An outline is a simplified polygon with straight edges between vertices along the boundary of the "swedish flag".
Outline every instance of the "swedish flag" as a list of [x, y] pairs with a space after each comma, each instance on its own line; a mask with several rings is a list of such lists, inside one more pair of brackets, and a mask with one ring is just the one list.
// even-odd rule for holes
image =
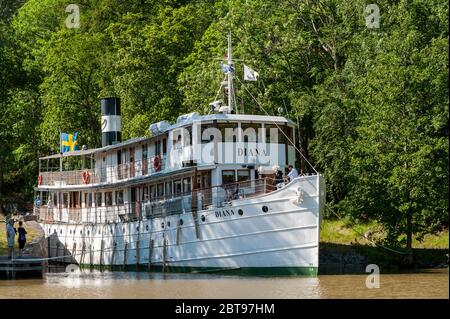
[[78, 150], [77, 142], [77, 138], [78, 132], [77, 132], [73, 134], [61, 133], [61, 150], [63, 153], [66, 152], [71, 151]]

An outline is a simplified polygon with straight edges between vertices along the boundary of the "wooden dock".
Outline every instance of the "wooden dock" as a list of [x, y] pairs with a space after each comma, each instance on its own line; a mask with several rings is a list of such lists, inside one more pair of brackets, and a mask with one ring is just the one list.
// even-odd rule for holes
[[0, 279], [10, 279], [33, 278], [42, 278], [43, 276], [44, 265], [42, 259], [35, 257], [29, 256], [17, 257], [13, 260], [7, 258], [7, 256], [0, 256]]

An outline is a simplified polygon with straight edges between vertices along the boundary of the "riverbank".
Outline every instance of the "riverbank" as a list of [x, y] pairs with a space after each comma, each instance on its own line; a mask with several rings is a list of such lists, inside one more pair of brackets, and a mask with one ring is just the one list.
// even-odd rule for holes
[[320, 265], [319, 274], [336, 274], [363, 273], [368, 264], [376, 264], [383, 273], [391, 273], [428, 268], [448, 268], [449, 241], [449, 232], [447, 230], [435, 235], [427, 234], [421, 242], [415, 238], [413, 240], [413, 251], [411, 260], [405, 248], [389, 247], [374, 244], [383, 234], [382, 228], [375, 223], [355, 225], [344, 219], [345, 220], [324, 220], [321, 226], [320, 253]]

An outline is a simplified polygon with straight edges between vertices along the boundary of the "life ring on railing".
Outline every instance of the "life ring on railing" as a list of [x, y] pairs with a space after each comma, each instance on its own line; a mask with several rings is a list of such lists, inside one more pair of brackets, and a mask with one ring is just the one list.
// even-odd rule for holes
[[39, 175], [38, 178], [38, 185], [41, 185], [42, 183], [42, 175]]
[[83, 183], [85, 184], [89, 184], [90, 180], [90, 174], [88, 170], [84, 170], [82, 174]]
[[161, 167], [161, 157], [158, 155], [156, 155], [153, 160], [153, 166], [155, 170], [156, 171], [160, 171]]

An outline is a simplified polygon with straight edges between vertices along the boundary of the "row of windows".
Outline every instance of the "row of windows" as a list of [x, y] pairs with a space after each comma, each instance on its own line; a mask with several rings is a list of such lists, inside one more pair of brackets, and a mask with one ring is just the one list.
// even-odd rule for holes
[[[48, 206], [51, 207], [55, 204], [65, 208], [78, 208], [82, 206], [86, 207], [115, 206], [124, 205], [124, 190], [119, 190], [117, 191], [95, 192], [91, 193], [77, 192], [72, 192], [56, 193], [49, 196]], [[184, 193], [191, 192], [192, 190], [192, 177], [187, 177], [160, 183], [131, 188], [129, 201], [133, 202], [138, 201], [142, 201], [153, 200], [158, 198], [175, 196], [176, 197]], [[205, 187], [210, 187], [210, 176], [204, 176], [205, 177], [202, 181], [198, 181]]]
[[250, 180], [250, 171], [247, 169], [243, 170], [223, 170], [222, 173], [222, 184], [227, 184], [237, 182], [243, 182], [249, 180]]
[[[293, 140], [293, 129], [286, 125], [265, 124], [263, 129], [261, 125], [243, 123], [241, 124], [242, 136], [242, 141], [246, 143], [249, 142], [264, 143], [276, 143], [286, 144], [286, 136], [291, 140]], [[219, 142], [237, 142], [238, 138], [238, 124], [220, 124], [201, 124], [201, 143], [208, 143], [216, 139]], [[192, 126], [174, 131], [173, 144], [175, 148], [181, 147], [181, 142], [185, 146], [192, 145]]]

